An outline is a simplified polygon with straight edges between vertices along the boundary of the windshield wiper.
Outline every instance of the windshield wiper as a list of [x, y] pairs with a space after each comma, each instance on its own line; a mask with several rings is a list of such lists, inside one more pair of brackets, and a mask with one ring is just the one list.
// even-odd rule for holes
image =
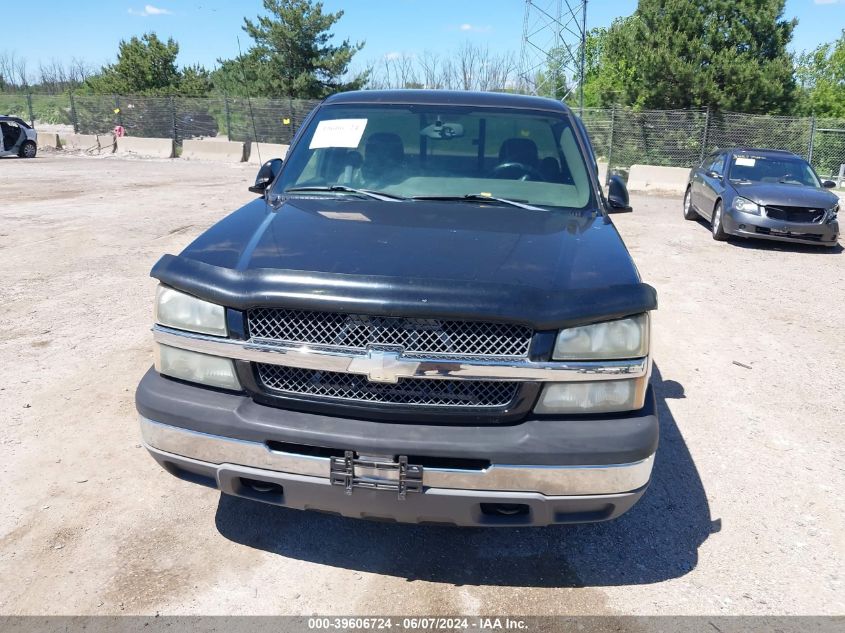
[[460, 196], [437, 196], [433, 195], [415, 196], [411, 197], [412, 200], [470, 201], [475, 202], [495, 202], [524, 209], [538, 211], [548, 211], [545, 209], [516, 201], [503, 198], [495, 197], [483, 194], [467, 194]]
[[331, 186], [310, 186], [292, 187], [284, 190], [283, 194], [305, 192], [331, 192], [352, 193], [383, 201], [388, 201], [405, 200], [406, 198], [398, 195], [364, 189], [360, 189], [349, 187], [342, 185], [333, 185]]

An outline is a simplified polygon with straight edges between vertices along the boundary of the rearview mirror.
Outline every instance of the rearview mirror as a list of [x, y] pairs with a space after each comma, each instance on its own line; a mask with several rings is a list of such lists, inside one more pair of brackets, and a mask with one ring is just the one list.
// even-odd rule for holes
[[827, 188], [835, 188], [836, 186], [836, 182], [830, 180], [826, 180], [822, 182], [822, 187]]
[[256, 177], [255, 184], [249, 187], [249, 191], [258, 194], [263, 195], [265, 191], [272, 183], [278, 175], [281, 170], [283, 163], [282, 159], [278, 158], [274, 158], [267, 161], [262, 165]]
[[709, 177], [715, 179], [720, 179], [722, 178], [721, 174], [718, 173], [714, 171], [709, 171], [705, 174]]
[[439, 119], [438, 121], [424, 128], [420, 132], [421, 135], [431, 139], [446, 140], [456, 138], [464, 137], [464, 129], [462, 123], [442, 122]]
[[629, 196], [625, 182], [619, 175], [614, 174], [609, 177], [607, 201], [608, 201], [608, 212], [613, 213], [632, 212], [633, 210], [629, 202]]

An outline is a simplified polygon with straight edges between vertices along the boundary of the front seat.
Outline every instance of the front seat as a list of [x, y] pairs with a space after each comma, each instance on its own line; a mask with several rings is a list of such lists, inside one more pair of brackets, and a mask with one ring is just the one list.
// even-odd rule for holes
[[502, 143], [499, 153], [499, 164], [510, 163], [519, 163], [536, 169], [539, 163], [538, 156], [538, 149], [536, 144], [532, 139], [514, 137], [507, 139]]
[[404, 146], [402, 141], [398, 134], [385, 132], [379, 132], [369, 136], [366, 143], [361, 173], [366, 183], [378, 183], [395, 182], [401, 171], [405, 161]]

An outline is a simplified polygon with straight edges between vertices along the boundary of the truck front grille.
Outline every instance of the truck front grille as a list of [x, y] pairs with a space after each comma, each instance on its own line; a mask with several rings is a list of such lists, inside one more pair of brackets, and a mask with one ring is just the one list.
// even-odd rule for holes
[[802, 207], [784, 206], [766, 206], [765, 208], [767, 217], [776, 220], [797, 223], [817, 223], [821, 222], [825, 215], [825, 209], [814, 209]]
[[405, 356], [422, 355], [437, 355], [506, 358], [527, 357], [533, 331], [529, 328], [518, 325], [489, 322], [457, 321], [452, 320], [386, 317], [275, 308], [257, 308], [248, 311], [248, 324], [250, 337], [306, 345], [323, 345], [358, 351], [385, 346], [401, 348]]
[[269, 393], [281, 395], [318, 397], [324, 399], [420, 407], [456, 407], [504, 409], [513, 402], [522, 383], [514, 382], [438, 379], [401, 378], [397, 384], [371, 382], [363, 375], [304, 369], [270, 364], [256, 363], [257, 375], [259, 381]]

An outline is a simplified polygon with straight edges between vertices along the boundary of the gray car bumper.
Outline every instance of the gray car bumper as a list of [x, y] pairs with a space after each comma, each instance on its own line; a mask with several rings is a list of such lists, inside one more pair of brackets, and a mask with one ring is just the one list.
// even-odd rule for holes
[[838, 243], [839, 229], [838, 221], [817, 224], [805, 223], [792, 223], [737, 211], [733, 209], [727, 209], [723, 214], [722, 222], [724, 231], [729, 234], [737, 236], [817, 245], [834, 246]]
[[[412, 425], [326, 417], [258, 405], [246, 396], [214, 391], [166, 379], [151, 371], [143, 380], [136, 395], [144, 444], [159, 464], [178, 478], [218, 488], [225, 493], [294, 508], [319, 510], [348, 516], [407, 522], [446, 523], [460, 525], [540, 525], [612, 519], [629, 509], [642, 495], [649, 482], [657, 443], [657, 420], [651, 391], [644, 409], [619, 418], [608, 416], [592, 420], [528, 420], [522, 424], [482, 427]], [[307, 451], [311, 446], [339, 449], [339, 455], [384, 456], [389, 462], [399, 455], [408, 455], [408, 463], [422, 465], [421, 486], [400, 498], [391, 479], [383, 489], [347, 488], [332, 479], [332, 453]], [[476, 461], [485, 456], [485, 464], [443, 464], [442, 459]]]
[[226, 494], [301, 510], [313, 510], [372, 520], [468, 526], [539, 526], [560, 523], [580, 523], [612, 519], [624, 513], [639, 500], [648, 485], [653, 458], [637, 463], [590, 469], [583, 467], [556, 469], [519, 467], [519, 474], [526, 479], [514, 477], [513, 484], [529, 486], [544, 479], [546, 484], [567, 485], [628, 487], [639, 484], [634, 489], [612, 494], [552, 495], [514, 490], [493, 490], [440, 487], [425, 483], [455, 484], [470, 483], [474, 475], [482, 483], [485, 473], [439, 469], [426, 469], [423, 476], [424, 488], [400, 499], [395, 491], [355, 488], [350, 495], [344, 487], [333, 484], [329, 476], [329, 459], [303, 458], [312, 462], [302, 465], [303, 456], [288, 454], [273, 454], [259, 445], [252, 447], [267, 454], [256, 459], [259, 463], [276, 460], [283, 469], [321, 472], [322, 476], [262, 468], [236, 463], [213, 463], [165, 451], [149, 443], [172, 444], [182, 451], [194, 441], [198, 444], [198, 452], [208, 451], [210, 443], [217, 447], [213, 450], [230, 451], [234, 458], [245, 449], [227, 438], [208, 436], [198, 443], [194, 433], [173, 427], [166, 427], [142, 418], [141, 425], [145, 446], [156, 461], [171, 474], [181, 479], [219, 489]]

